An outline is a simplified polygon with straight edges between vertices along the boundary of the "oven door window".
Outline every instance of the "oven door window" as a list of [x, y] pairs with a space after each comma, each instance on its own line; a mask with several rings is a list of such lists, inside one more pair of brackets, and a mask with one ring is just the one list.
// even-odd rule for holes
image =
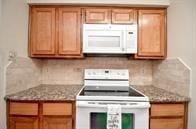
[[[107, 113], [91, 113], [90, 116], [90, 129], [106, 129], [107, 127]], [[130, 113], [122, 113], [122, 129], [135, 129], [133, 128], [134, 126], [134, 115]]]

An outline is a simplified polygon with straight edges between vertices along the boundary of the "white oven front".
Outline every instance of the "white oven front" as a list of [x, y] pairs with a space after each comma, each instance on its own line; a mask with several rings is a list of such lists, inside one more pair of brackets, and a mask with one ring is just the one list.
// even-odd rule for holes
[[110, 104], [120, 104], [122, 109], [122, 129], [149, 129], [149, 109], [150, 105], [149, 102], [133, 102], [115, 101], [76, 101], [76, 129], [106, 129], [107, 125], [107, 105]]

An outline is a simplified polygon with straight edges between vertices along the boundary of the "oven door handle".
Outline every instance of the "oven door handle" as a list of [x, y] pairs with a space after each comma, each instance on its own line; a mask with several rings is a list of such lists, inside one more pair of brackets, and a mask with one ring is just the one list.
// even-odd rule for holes
[[[88, 102], [84, 102], [78, 101], [80, 102], [76, 102], [76, 106], [80, 108], [107, 108], [109, 104], [110, 105], [112, 104], [110, 103], [102, 103]], [[117, 105], [120, 104], [121, 106], [121, 108], [150, 108], [150, 103], [148, 102], [134, 102], [136, 103], [132, 102], [134, 103], [128, 103], [125, 105], [126, 104], [117, 103], [113, 105]]]

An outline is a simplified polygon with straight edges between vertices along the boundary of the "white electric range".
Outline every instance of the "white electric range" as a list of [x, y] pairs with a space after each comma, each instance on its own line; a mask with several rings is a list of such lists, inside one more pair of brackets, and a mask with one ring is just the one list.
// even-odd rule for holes
[[148, 97], [134, 88], [130, 87], [129, 82], [129, 71], [126, 69], [86, 69], [84, 73], [84, 86], [78, 94], [76, 98], [76, 129], [106, 129], [107, 125], [107, 106], [112, 104], [117, 105], [121, 105], [122, 111], [122, 129], [149, 129], [149, 111], [150, 105]]

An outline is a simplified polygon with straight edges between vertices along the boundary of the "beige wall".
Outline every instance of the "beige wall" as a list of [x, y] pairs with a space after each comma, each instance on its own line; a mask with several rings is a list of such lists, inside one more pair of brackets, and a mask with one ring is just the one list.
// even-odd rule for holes
[[6, 117], [5, 102], [3, 98], [5, 94], [5, 78], [4, 74], [5, 72], [5, 68], [8, 63], [8, 59], [9, 51], [13, 51], [17, 53], [18, 55], [23, 57], [27, 57], [27, 51], [28, 31], [28, 5], [26, 4], [26, 0], [0, 0], [0, 129], [6, 129]]
[[196, 122], [195, 124], [196, 116], [196, 109], [195, 111], [196, 105], [196, 57], [195, 59], [196, 53], [196, 5], [196, 1], [194, 0], [171, 0], [170, 6], [168, 9], [168, 57], [180, 57], [187, 65], [191, 67], [192, 71], [192, 81], [191, 85], [190, 92], [191, 101], [189, 105], [189, 125], [188, 123], [189, 128], [187, 129], [195, 129], [196, 127]]
[[5, 104], [3, 98], [5, 94], [5, 85], [3, 83], [3, 69], [4, 65], [3, 61], [2, 48], [1, 50], [2, 42], [3, 42], [2, 39], [2, 0], [0, 0], [0, 129], [5, 129], [5, 121], [6, 117], [5, 116]]

